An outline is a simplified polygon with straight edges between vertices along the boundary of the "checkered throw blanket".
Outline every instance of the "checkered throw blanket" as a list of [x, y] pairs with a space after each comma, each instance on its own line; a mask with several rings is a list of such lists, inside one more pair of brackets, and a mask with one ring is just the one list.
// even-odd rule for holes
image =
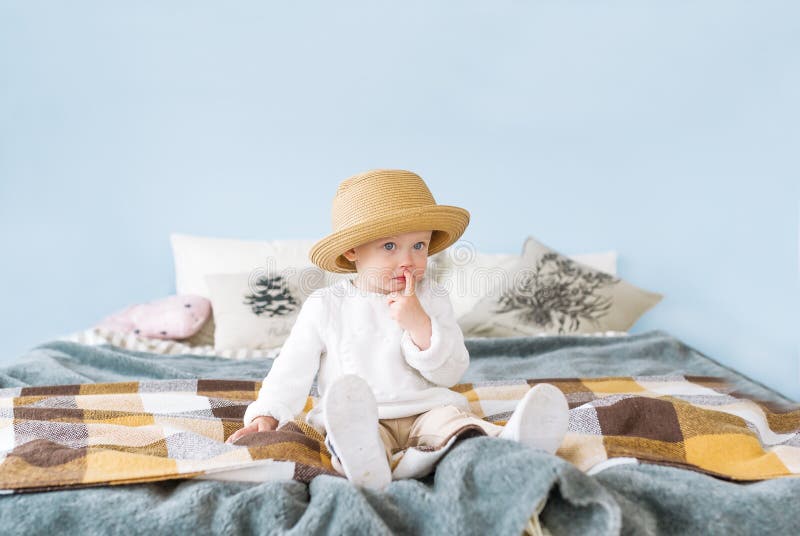
[[[270, 464], [271, 474], [306, 482], [320, 474], [337, 475], [322, 436], [303, 419], [320, 400], [310, 395], [303, 413], [277, 431], [246, 435], [234, 446], [223, 441], [242, 425], [243, 410], [257, 396], [261, 381], [202, 379], [196, 380], [160, 380], [10, 388], [0, 389], [0, 488], [7, 493], [100, 485], [138, 483], [180, 478], [210, 477], [213, 473]], [[734, 480], [755, 480], [800, 474], [800, 406], [778, 407], [737, 394], [720, 378], [682, 376], [658, 377], [651, 376], [566, 379], [521, 379], [458, 384], [451, 389], [466, 395], [473, 412], [496, 424], [504, 425], [519, 400], [534, 383], [550, 382], [566, 393], [571, 409], [569, 432], [557, 454], [583, 470], [614, 457], [632, 457], [641, 461], [679, 466]]]

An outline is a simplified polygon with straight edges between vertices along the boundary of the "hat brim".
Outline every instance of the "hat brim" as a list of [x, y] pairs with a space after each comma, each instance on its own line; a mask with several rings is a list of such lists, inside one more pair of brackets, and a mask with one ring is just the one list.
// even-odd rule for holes
[[357, 271], [355, 265], [343, 256], [343, 252], [362, 244], [384, 237], [406, 232], [429, 230], [433, 231], [427, 254], [432, 255], [447, 248], [458, 240], [464, 232], [469, 222], [470, 216], [468, 211], [459, 207], [438, 204], [424, 207], [416, 207], [395, 211], [370, 220], [359, 223], [331, 234], [315, 243], [309, 251], [309, 257], [312, 263], [327, 271], [338, 273], [351, 273]]

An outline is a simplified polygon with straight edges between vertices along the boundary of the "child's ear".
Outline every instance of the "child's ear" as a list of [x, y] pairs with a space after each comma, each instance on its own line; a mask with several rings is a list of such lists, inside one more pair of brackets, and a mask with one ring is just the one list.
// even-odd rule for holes
[[351, 249], [344, 252], [343, 254], [346, 259], [351, 262], [355, 261], [355, 252], [354, 248], [351, 248]]

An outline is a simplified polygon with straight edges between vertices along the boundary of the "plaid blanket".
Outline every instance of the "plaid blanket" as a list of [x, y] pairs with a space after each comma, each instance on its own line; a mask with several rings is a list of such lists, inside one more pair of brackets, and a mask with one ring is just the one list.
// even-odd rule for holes
[[[310, 395], [302, 414], [276, 431], [248, 435], [232, 446], [223, 441], [241, 426], [245, 408], [257, 396], [261, 381], [198, 379], [193, 380], [158, 380], [8, 388], [0, 390], [0, 488], [7, 493], [100, 485], [113, 485], [183, 478], [213, 478], [213, 473], [242, 469], [252, 472], [266, 467], [271, 478], [290, 478], [306, 483], [319, 474], [337, 475], [322, 436], [303, 419], [320, 400]], [[646, 462], [678, 466], [733, 480], [756, 480], [800, 474], [800, 406], [778, 407], [735, 392], [720, 378], [691, 376], [642, 376], [632, 377], [521, 379], [457, 384], [452, 389], [465, 395], [473, 412], [491, 422], [503, 425], [524, 393], [535, 383], [550, 382], [565, 392], [571, 408], [569, 431], [557, 454], [585, 471], [611, 458], [630, 457]]]

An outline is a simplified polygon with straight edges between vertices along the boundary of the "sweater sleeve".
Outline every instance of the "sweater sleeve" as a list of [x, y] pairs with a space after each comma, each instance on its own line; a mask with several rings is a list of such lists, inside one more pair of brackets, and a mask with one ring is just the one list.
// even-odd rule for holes
[[401, 347], [403, 355], [407, 363], [419, 371], [421, 375], [433, 383], [445, 387], [451, 387], [459, 381], [469, 366], [469, 354], [464, 342], [463, 332], [457, 323], [449, 295], [440, 286], [437, 291], [431, 293], [430, 311], [426, 311], [431, 319], [431, 339], [429, 348], [422, 350], [416, 345], [407, 330], [403, 330], [401, 338]]
[[263, 381], [256, 400], [248, 405], [243, 418], [244, 426], [248, 426], [257, 416], [271, 416], [279, 421], [279, 428], [292, 419], [303, 410], [315, 375], [319, 367], [321, 355], [326, 350], [321, 330], [321, 321], [323, 310], [323, 298], [319, 290], [311, 293], [303, 303], [293, 326], [270, 370]]

